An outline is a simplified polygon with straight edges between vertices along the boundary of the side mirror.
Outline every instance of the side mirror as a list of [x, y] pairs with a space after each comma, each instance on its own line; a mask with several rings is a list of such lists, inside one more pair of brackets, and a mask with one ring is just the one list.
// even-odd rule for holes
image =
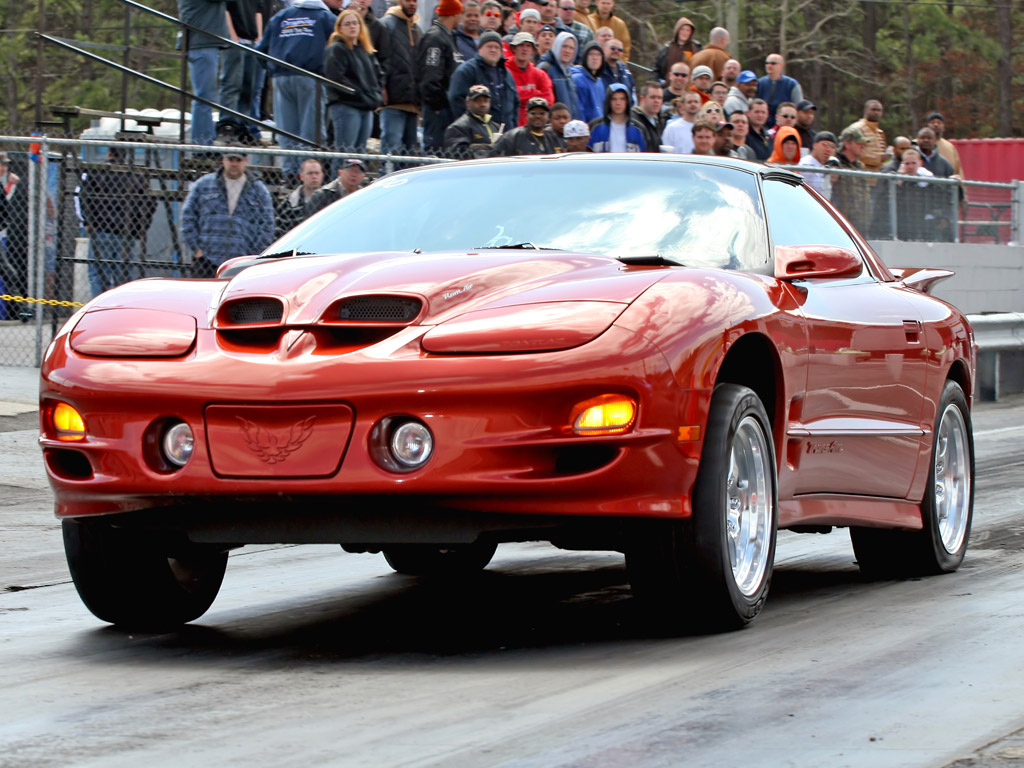
[[852, 276], [859, 274], [863, 268], [863, 261], [859, 254], [850, 249], [838, 246], [820, 245], [786, 246], [780, 245], [775, 248], [774, 277], [782, 280], [810, 278]]

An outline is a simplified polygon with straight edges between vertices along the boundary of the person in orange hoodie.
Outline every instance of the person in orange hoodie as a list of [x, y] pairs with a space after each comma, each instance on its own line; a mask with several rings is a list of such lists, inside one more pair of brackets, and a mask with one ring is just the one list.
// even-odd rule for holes
[[772, 153], [766, 162], [768, 164], [797, 165], [800, 159], [800, 148], [801, 144], [799, 134], [793, 126], [781, 126], [775, 135]]

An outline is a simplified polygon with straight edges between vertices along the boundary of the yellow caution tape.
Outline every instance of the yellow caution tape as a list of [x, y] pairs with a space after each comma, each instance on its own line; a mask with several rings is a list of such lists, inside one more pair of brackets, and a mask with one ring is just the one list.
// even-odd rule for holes
[[0, 294], [0, 300], [5, 301], [9, 301], [47, 305], [51, 306], [72, 307], [81, 307], [85, 305], [80, 302], [67, 301], [52, 299], [42, 299], [30, 297], [25, 297], [6, 294]]

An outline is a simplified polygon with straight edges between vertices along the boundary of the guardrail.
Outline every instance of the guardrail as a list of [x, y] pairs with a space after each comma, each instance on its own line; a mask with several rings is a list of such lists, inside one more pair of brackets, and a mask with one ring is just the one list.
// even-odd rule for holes
[[980, 399], [995, 401], [1004, 395], [1024, 392], [1024, 313], [993, 313], [968, 316], [975, 333], [975, 340], [978, 349], [976, 393]]

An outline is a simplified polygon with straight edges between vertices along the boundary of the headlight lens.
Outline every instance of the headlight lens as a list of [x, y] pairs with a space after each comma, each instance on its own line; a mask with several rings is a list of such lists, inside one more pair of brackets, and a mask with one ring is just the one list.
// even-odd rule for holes
[[178, 422], [166, 429], [162, 442], [163, 453], [166, 460], [177, 467], [184, 467], [192, 457], [194, 450], [194, 436], [190, 427], [182, 422]]
[[433, 449], [433, 437], [426, 425], [416, 421], [406, 421], [393, 430], [390, 440], [390, 447], [391, 453], [395, 460], [405, 467], [414, 468], [421, 466], [429, 460]]
[[54, 407], [52, 413], [52, 423], [57, 435], [57, 439], [63, 441], [76, 441], [84, 439], [86, 430], [83, 417], [76, 409], [66, 403], [60, 402]]
[[627, 431], [633, 424], [637, 411], [637, 402], [631, 398], [622, 395], [606, 394], [578, 403], [572, 411], [572, 428], [575, 433], [581, 435], [602, 435], [619, 434]]

